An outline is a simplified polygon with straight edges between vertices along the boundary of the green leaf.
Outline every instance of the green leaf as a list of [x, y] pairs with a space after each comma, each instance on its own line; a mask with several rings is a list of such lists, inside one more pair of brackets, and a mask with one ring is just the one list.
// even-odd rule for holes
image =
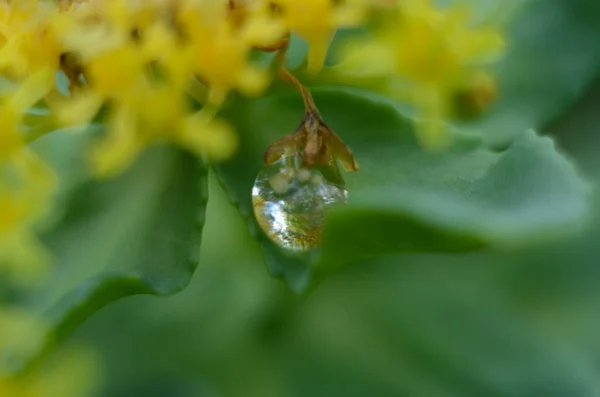
[[[596, 44], [600, 39], [600, 3], [586, 0], [535, 0], [525, 2], [523, 8], [516, 13], [506, 30], [508, 51], [494, 72], [499, 84], [498, 90], [499, 98], [487, 117], [473, 124], [473, 128], [484, 133], [490, 144], [501, 145], [528, 128], [543, 129], [547, 123], [558, 117], [580, 98], [588, 86], [600, 73], [600, 46]], [[506, 6], [504, 0], [491, 1], [501, 12]]]
[[[32, 298], [30, 305], [40, 313], [51, 328], [45, 343], [46, 351], [66, 337], [91, 315], [112, 301], [127, 296], [137, 294], [170, 295], [183, 289], [189, 282], [199, 260], [199, 248], [207, 198], [207, 181], [206, 168], [192, 155], [175, 148], [165, 146], [148, 149], [134, 165], [118, 178], [103, 182], [89, 181], [76, 188], [70, 198], [67, 212], [55, 228], [43, 237], [54, 256], [56, 269], [50, 282]], [[12, 358], [19, 364], [30, 357]]]
[[600, 75], [591, 87], [586, 95], [581, 99], [576, 107], [564, 117], [557, 121], [547, 128], [548, 132], [556, 137], [557, 141], [564, 150], [573, 155], [587, 175], [594, 177], [597, 181], [600, 176], [600, 157], [598, 156], [597, 149], [600, 144]]
[[296, 128], [303, 114], [303, 104], [296, 94], [275, 94], [260, 100], [243, 102], [230, 111], [230, 118], [236, 125], [241, 136], [241, 151], [234, 160], [216, 167], [217, 174], [228, 194], [249, 224], [252, 233], [261, 242], [267, 263], [273, 275], [285, 278], [294, 289], [301, 290], [309, 284], [313, 265], [321, 272], [328, 267], [386, 252], [462, 251], [488, 246], [512, 247], [547, 240], [577, 228], [585, 215], [589, 186], [579, 178], [572, 165], [556, 151], [551, 140], [528, 131], [503, 152], [495, 152], [480, 146], [478, 139], [469, 136], [454, 134], [454, 142], [448, 150], [438, 153], [424, 152], [415, 141], [411, 122], [385, 99], [355, 89], [313, 89], [313, 95], [326, 123], [352, 148], [361, 167], [357, 173], [345, 174], [350, 198], [350, 204], [340, 208], [331, 215], [321, 253], [315, 252], [302, 256], [288, 254], [273, 244], [258, 227], [253, 215], [250, 194], [254, 180], [261, 166], [263, 152], [269, 143]]
[[[395, 396], [556, 396], [595, 395], [598, 390], [594, 353], [589, 355], [592, 345], [579, 346], [561, 335], [559, 329], [577, 330], [594, 336], [590, 328], [571, 322], [588, 318], [588, 323], [595, 322], [593, 312], [580, 306], [568, 306], [569, 311], [558, 311], [559, 305], [542, 297], [533, 311], [526, 307], [539, 296], [518, 300], [512, 284], [505, 284], [499, 288], [498, 277], [515, 257], [484, 255], [391, 256], [358, 264], [325, 282], [285, 328], [286, 334], [280, 338], [290, 343], [278, 349], [284, 353], [273, 359], [287, 376], [294, 380], [291, 387], [300, 395], [322, 396], [333, 395], [359, 396], [369, 394], [369, 388], [376, 388], [372, 395]], [[541, 260], [538, 269], [543, 272], [521, 284], [534, 289], [544, 272]], [[510, 272], [516, 277], [519, 268], [511, 266]], [[570, 267], [568, 262], [561, 262], [565, 270]], [[323, 391], [321, 384], [326, 384], [329, 390]], [[546, 316], [544, 324], [537, 321]]]
[[[347, 266], [308, 296], [294, 296], [282, 286], [269, 280], [260, 265], [260, 251], [240, 229], [243, 225], [218, 189], [211, 189], [201, 266], [187, 290], [170, 299], [132, 298], [113, 304], [85, 325], [77, 335], [103, 352], [108, 372], [103, 395], [117, 396], [144, 395], [150, 387], [174, 397], [195, 396], [203, 392], [231, 396], [397, 396], [437, 397], [466, 396], [556, 396], [597, 395], [598, 320], [597, 309], [600, 269], [597, 265], [599, 248], [594, 239], [600, 229], [592, 230], [587, 241], [568, 246], [561, 243], [526, 256], [486, 253], [438, 255], [392, 255]], [[181, 390], [193, 378], [199, 390], [195, 393]], [[132, 386], [120, 393], [123, 383]]]
[[92, 175], [86, 160], [93, 134], [101, 130], [99, 125], [74, 129], [60, 129], [39, 138], [30, 145], [34, 150], [56, 174], [58, 182], [58, 188], [53, 199], [52, 210], [42, 226], [44, 230], [51, 227], [63, 217], [68, 209], [70, 194], [82, 184], [91, 179]]

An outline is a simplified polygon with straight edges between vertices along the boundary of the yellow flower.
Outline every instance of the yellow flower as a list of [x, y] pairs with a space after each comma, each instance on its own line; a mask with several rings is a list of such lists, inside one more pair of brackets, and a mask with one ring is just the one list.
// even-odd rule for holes
[[19, 123], [24, 114], [17, 111], [9, 101], [4, 101], [6, 102], [0, 105], [0, 158], [6, 158], [16, 151], [22, 148], [23, 144], [22, 134], [19, 131]]
[[[0, 126], [4, 127], [0, 139], [1, 143], [6, 143], [6, 138], [15, 143], [9, 136], [15, 129], [11, 127], [7, 129], [7, 123], [11, 124], [19, 121], [22, 114], [51, 91], [55, 84], [55, 74], [60, 62], [60, 50], [56, 39], [49, 27], [48, 22], [57, 12], [57, 8], [50, 2], [31, 0], [27, 1], [0, 2], [0, 75], [22, 85], [12, 100], [17, 108], [4, 109], [0, 111]], [[12, 150], [13, 145], [6, 146], [2, 145], [1, 151]]]
[[444, 10], [436, 8], [430, 0], [404, 0], [398, 2], [395, 10], [390, 10], [391, 18], [374, 39], [351, 43], [344, 54], [340, 68], [352, 71], [363, 76], [375, 76], [389, 79], [387, 86], [389, 93], [411, 101], [424, 118], [419, 123], [419, 136], [425, 146], [433, 148], [443, 146], [446, 138], [444, 131], [445, 120], [450, 114], [454, 95], [477, 76], [481, 75], [482, 69], [498, 58], [504, 46], [502, 35], [493, 27], [473, 26], [469, 9], [463, 6], [455, 6]]
[[0, 2], [0, 74], [17, 79], [22, 79], [41, 69], [47, 69], [56, 70], [59, 64], [60, 53], [58, 44], [47, 24], [58, 11], [52, 2], [31, 0], [27, 1]]
[[13, 92], [4, 92], [4, 97], [0, 104], [0, 209], [0, 268], [14, 281], [21, 285], [35, 283], [46, 271], [49, 261], [48, 255], [31, 231], [32, 226], [46, 211], [55, 186], [54, 175], [33, 152], [27, 149], [24, 139], [25, 130], [21, 126], [27, 110], [42, 98], [52, 88], [52, 79], [49, 75], [54, 75], [47, 69], [39, 69], [26, 78]]
[[341, 27], [357, 26], [362, 20], [364, 12], [364, 2], [359, 0], [338, 1], [332, 0], [272, 0], [279, 9], [285, 25], [308, 43], [308, 72], [313, 73], [320, 71], [324, 64], [329, 46], [337, 29]]
[[0, 72], [14, 81], [2, 91], [0, 102], [0, 209], [0, 273], [21, 286], [39, 282], [47, 270], [50, 261], [48, 255], [31, 230], [35, 223], [46, 211], [55, 186], [55, 179], [53, 174], [34, 153], [27, 149], [25, 138], [29, 131], [23, 126], [27, 111], [45, 97], [54, 88], [55, 74], [59, 59], [56, 43], [44, 20], [44, 15], [52, 15], [53, 8], [47, 4], [34, 1], [15, 1], [0, 4]]
[[266, 88], [269, 81], [269, 76], [266, 70], [257, 67], [249, 62], [249, 54], [251, 49], [245, 37], [229, 17], [229, 13], [222, 1], [210, 1], [187, 0], [179, 10], [177, 18], [186, 36], [187, 35], [193, 56], [193, 71], [209, 88], [209, 102], [217, 106], [221, 104], [232, 89], [236, 89], [248, 95], [256, 95]]
[[48, 21], [58, 11], [50, 2], [28, 1], [0, 2], [0, 74], [10, 83], [3, 87], [0, 102], [0, 159], [9, 155], [23, 146], [23, 132], [20, 126], [27, 111], [46, 96], [55, 87], [55, 73], [60, 61], [60, 53], [56, 39], [49, 28]]
[[276, 6], [268, 0], [229, 0], [229, 4], [228, 17], [230, 22], [241, 35], [244, 42], [253, 48], [269, 51], [277, 50], [286, 46], [289, 40], [289, 31], [282, 20], [280, 20]]
[[[213, 119], [203, 117], [201, 113], [182, 116], [181, 111], [174, 106], [169, 111], [168, 106], [172, 106], [179, 99], [157, 92], [148, 94], [144, 101], [150, 104], [145, 111], [155, 110], [154, 116], [160, 117], [159, 125], [150, 125], [151, 117], [145, 117], [132, 106], [121, 104], [115, 109], [108, 122], [108, 129], [105, 136], [94, 149], [91, 157], [99, 176], [111, 176], [121, 171], [134, 160], [144, 147], [152, 143], [169, 140], [201, 156], [206, 156], [213, 160], [218, 160], [228, 157], [237, 147], [237, 137], [228, 125]], [[171, 125], [171, 127], [156, 128], [161, 124], [165, 126]], [[166, 113], [160, 114], [165, 110], [171, 114]], [[148, 129], [141, 128], [144, 124]], [[168, 103], [170, 98], [174, 102]], [[165, 107], [160, 106], [165, 103]]]
[[[229, 156], [236, 149], [237, 139], [228, 126], [207, 116], [212, 113], [205, 110], [200, 118], [191, 107], [188, 93], [190, 80], [197, 76], [210, 86], [209, 105], [219, 105], [232, 88], [255, 92], [266, 84], [266, 75], [248, 64], [247, 60], [249, 49], [239, 38], [228, 22], [225, 2], [186, 2], [173, 9], [174, 2], [166, 1], [135, 2], [123, 0], [113, 0], [106, 2], [92, 2], [85, 7], [74, 8], [62, 14], [54, 26], [64, 41], [67, 50], [78, 58], [87, 83], [73, 91], [68, 98], [53, 97], [48, 100], [58, 119], [67, 124], [85, 124], [92, 120], [104, 104], [109, 114], [104, 135], [92, 153], [92, 161], [100, 176], [111, 176], [125, 169], [147, 145], [168, 140], [201, 155], [215, 160]], [[91, 17], [94, 22], [92, 26], [88, 26]]]
[[38, 157], [28, 150], [23, 148], [0, 162], [0, 206], [2, 210], [0, 214], [0, 269], [19, 285], [26, 285], [38, 283], [47, 271], [50, 260], [48, 255], [31, 230], [37, 220], [43, 216], [49, 206], [50, 199], [55, 187], [55, 176]]
[[435, 8], [429, 0], [406, 1], [403, 10], [401, 7], [398, 29], [391, 38], [395, 48], [394, 54], [396, 59], [395, 63], [396, 71], [402, 75], [424, 84], [439, 84], [452, 85], [461, 80], [465, 73], [470, 73], [473, 67], [478, 67], [497, 57], [498, 53], [503, 47], [503, 39], [500, 33], [493, 28], [481, 27], [472, 27], [470, 23], [471, 16], [469, 10], [463, 6], [458, 5], [443, 11]]

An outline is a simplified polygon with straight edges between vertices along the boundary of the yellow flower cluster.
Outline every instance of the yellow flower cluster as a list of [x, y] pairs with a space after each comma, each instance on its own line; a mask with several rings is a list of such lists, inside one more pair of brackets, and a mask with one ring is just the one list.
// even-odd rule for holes
[[347, 45], [338, 68], [359, 78], [370, 77], [385, 79], [384, 92], [413, 104], [421, 119], [418, 125], [418, 136], [424, 146], [431, 148], [443, 147], [445, 143], [444, 124], [452, 112], [457, 96], [471, 90], [476, 107], [484, 108], [494, 91], [493, 79], [485, 72], [487, 66], [498, 59], [504, 47], [504, 39], [495, 27], [474, 23], [470, 8], [458, 1], [446, 9], [437, 8], [431, 0], [379, 0], [377, 4], [384, 9], [384, 16], [379, 27], [372, 37], [357, 40]]
[[54, 188], [55, 183], [53, 174], [33, 152], [26, 145], [26, 131], [22, 123], [29, 109], [39, 101], [52, 88], [53, 70], [47, 63], [45, 53], [47, 46], [37, 50], [36, 45], [46, 39], [42, 33], [37, 31], [38, 18], [31, 18], [29, 7], [13, 7], [6, 4], [0, 4], [0, 73], [13, 80], [4, 81], [0, 99], [0, 271], [20, 284], [29, 284], [39, 278], [48, 264], [42, 248], [29, 229], [43, 212]]
[[213, 1], [146, 1], [102, 0], [73, 4], [50, 21], [50, 26], [61, 47], [61, 53], [69, 57], [71, 63], [63, 66], [71, 80], [70, 94], [67, 98], [55, 95], [48, 101], [61, 123], [72, 124], [90, 122], [104, 106], [108, 116], [105, 138], [96, 148], [92, 160], [101, 175], [111, 175], [124, 169], [145, 146], [154, 142], [171, 141], [201, 155], [216, 159], [228, 157], [235, 148], [235, 136], [226, 124], [213, 118], [213, 112], [206, 109], [196, 111], [188, 93], [193, 80], [208, 88], [207, 105], [218, 107], [233, 88], [252, 95], [265, 88], [267, 81], [267, 74], [250, 63], [248, 59], [250, 48], [244, 41], [243, 33], [229, 21], [226, 3]]
[[[250, 63], [249, 56], [252, 48], [269, 48], [292, 30], [306, 39], [310, 45], [309, 68], [316, 72], [322, 66], [328, 46], [337, 27], [359, 19], [358, 7], [339, 6], [328, 0], [259, 0], [242, 2], [219, 0], [129, 0], [48, 1], [17, 0], [4, 3], [1, 17], [3, 21], [0, 57], [0, 73], [23, 84], [34, 78], [27, 92], [28, 96], [17, 113], [3, 116], [17, 128], [24, 108], [44, 99], [62, 125], [91, 123], [103, 108], [108, 116], [105, 136], [94, 152], [92, 160], [100, 175], [114, 175], [130, 164], [144, 147], [154, 142], [171, 141], [201, 155], [214, 159], [226, 158], [235, 150], [236, 137], [226, 123], [214, 119], [215, 110], [223, 103], [231, 89], [250, 95], [256, 95], [265, 89], [270, 79], [268, 71]], [[60, 94], [54, 84], [55, 72], [60, 70], [70, 79], [69, 95]], [[201, 97], [204, 107], [200, 112], [189, 96]], [[208, 90], [205, 98], [196, 91], [199, 86]]]
[[328, 0], [273, 0], [273, 4], [282, 10], [281, 14], [286, 28], [304, 39], [309, 45], [307, 70], [313, 74], [318, 72], [323, 66], [329, 46], [337, 29], [341, 27], [350, 27], [359, 25], [364, 19], [367, 2], [359, 0], [336, 1]]

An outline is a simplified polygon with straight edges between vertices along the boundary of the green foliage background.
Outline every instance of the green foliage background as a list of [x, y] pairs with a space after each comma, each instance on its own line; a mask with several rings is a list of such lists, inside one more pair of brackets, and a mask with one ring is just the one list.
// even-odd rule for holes
[[[35, 146], [59, 169], [63, 182], [59, 199], [60, 211], [45, 228], [44, 238], [56, 257], [57, 269], [50, 284], [34, 296], [23, 298], [52, 325], [43, 350], [31, 357], [13, 357], [18, 366], [33, 366], [59, 343], [82, 339], [98, 348], [108, 367], [101, 395], [119, 397], [250, 396], [599, 396], [599, 366], [600, 249], [596, 243], [600, 200], [594, 190], [598, 178], [600, 130], [600, 12], [600, 3], [592, 0], [538, 0], [524, 4], [508, 28], [509, 53], [498, 67], [501, 99], [486, 117], [473, 123], [453, 127], [454, 145], [442, 154], [424, 153], [415, 142], [409, 113], [400, 104], [363, 89], [313, 84], [312, 91], [326, 122], [351, 146], [362, 168], [358, 173], [346, 176], [351, 202], [330, 216], [323, 251], [307, 256], [287, 256], [266, 239], [251, 216], [250, 189], [261, 164], [263, 150], [272, 140], [294, 130], [302, 113], [302, 102], [291, 89], [276, 86], [261, 100], [235, 99], [225, 111], [243, 139], [239, 156], [209, 172], [204, 164], [177, 149], [162, 147], [151, 149], [123, 176], [104, 183], [89, 180], [80, 154], [93, 132], [77, 137], [61, 132], [40, 140]], [[293, 44], [290, 60], [301, 58], [302, 46]]]

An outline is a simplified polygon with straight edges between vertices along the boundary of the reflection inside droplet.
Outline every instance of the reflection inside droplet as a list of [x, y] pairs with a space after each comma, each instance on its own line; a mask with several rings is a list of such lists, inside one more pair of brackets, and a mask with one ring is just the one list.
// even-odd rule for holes
[[325, 212], [333, 205], [347, 202], [348, 194], [343, 181], [336, 166], [319, 166], [311, 168], [302, 167], [298, 157], [288, 157], [260, 170], [252, 190], [252, 197], [255, 217], [263, 231], [276, 243], [284, 248], [295, 251], [304, 251], [318, 246], [320, 242], [324, 224]]

